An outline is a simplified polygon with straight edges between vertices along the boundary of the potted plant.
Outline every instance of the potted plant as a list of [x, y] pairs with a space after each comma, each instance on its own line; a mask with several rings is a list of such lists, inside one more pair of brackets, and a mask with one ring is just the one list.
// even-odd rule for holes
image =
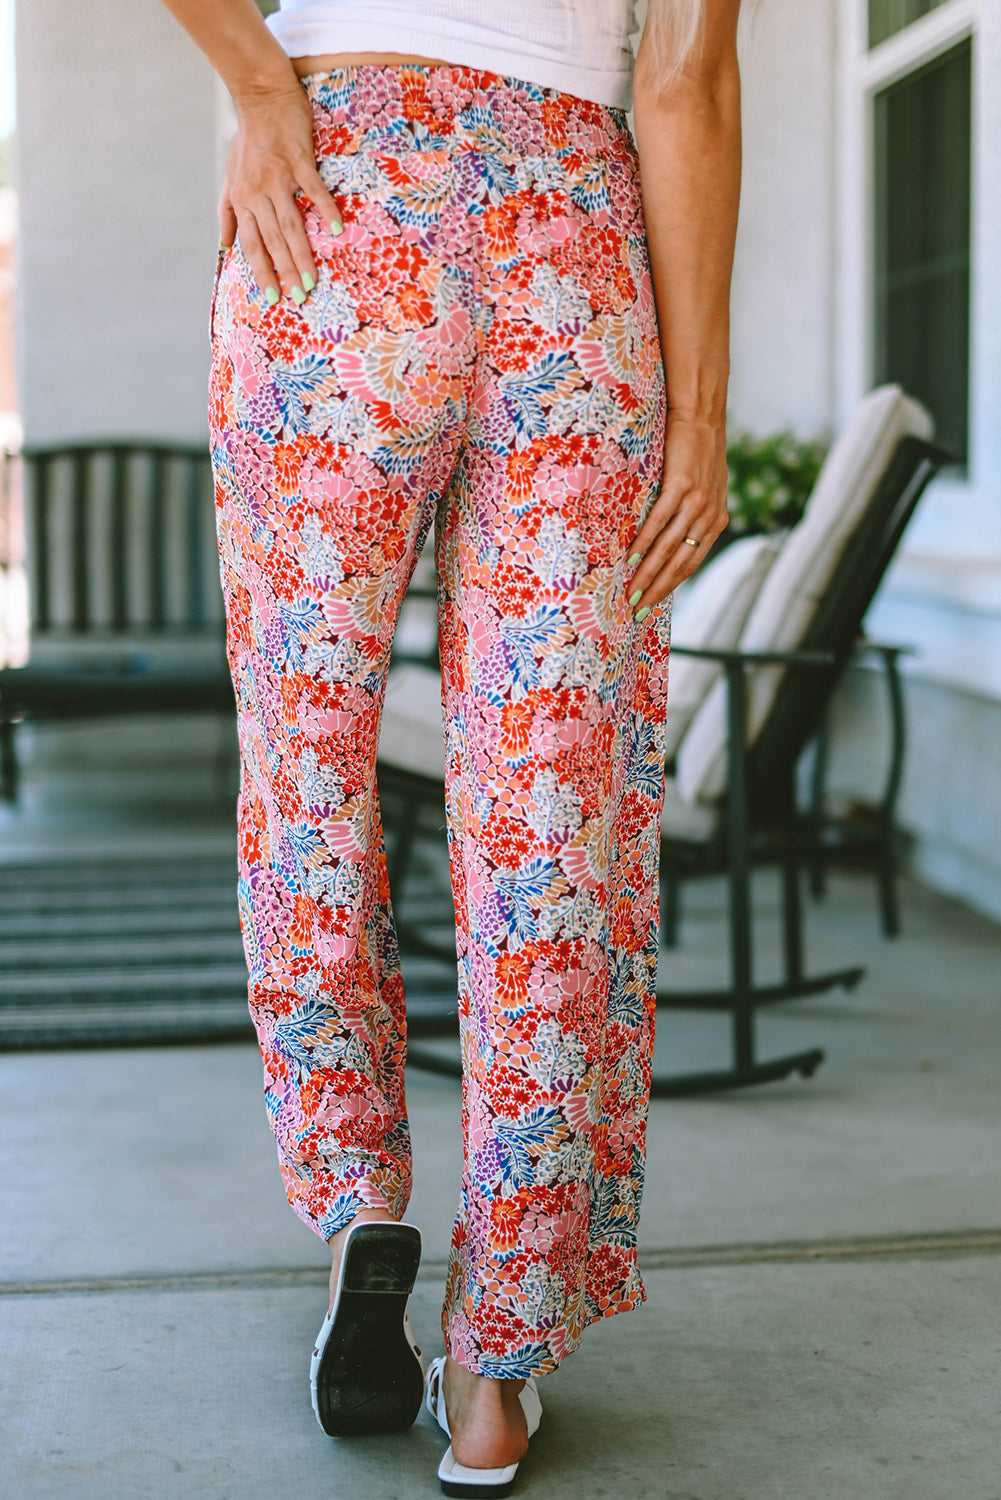
[[714, 551], [743, 536], [786, 530], [800, 519], [825, 457], [828, 445], [819, 440], [801, 440], [788, 430], [760, 437], [747, 432], [736, 432], [727, 445], [729, 523], [715, 545]]

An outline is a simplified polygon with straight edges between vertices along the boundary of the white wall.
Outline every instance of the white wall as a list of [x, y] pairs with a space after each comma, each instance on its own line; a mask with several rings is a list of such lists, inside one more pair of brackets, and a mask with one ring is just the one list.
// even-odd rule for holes
[[199, 441], [206, 439], [207, 315], [218, 233], [216, 222], [216, 95], [211, 70], [159, 0], [17, 0], [17, 34], [20, 243], [19, 389], [27, 443], [38, 443], [79, 436], [140, 435]]
[[842, 82], [839, 98], [839, 268], [836, 328], [839, 419], [843, 419], [866, 384], [867, 366], [865, 219], [868, 203], [865, 95], [971, 32], [973, 37], [971, 354], [970, 358], [970, 451], [967, 477], [936, 480], [923, 498], [871, 616], [874, 630], [913, 642], [921, 652], [911, 668], [920, 677], [1001, 700], [1001, 289], [995, 268], [1001, 259], [1001, 0], [949, 0], [866, 57], [860, 23], [862, 0], [837, 0], [842, 23]]
[[732, 304], [732, 366], [730, 410], [736, 425], [763, 433], [790, 426], [805, 436], [828, 435], [833, 412], [832, 321], [835, 95], [835, 7], [826, 0], [762, 0], [748, 31], [742, 55], [744, 166]]
[[[943, 38], [974, 26], [974, 185], [970, 473], [966, 480], [941, 479], [928, 489], [866, 622], [871, 634], [917, 648], [905, 665], [911, 741], [900, 820], [916, 837], [915, 865], [925, 879], [1001, 917], [1001, 564], [1001, 281], [995, 269], [1001, 262], [1001, 0], [947, 0], [881, 50], [894, 66], [911, 67], [916, 49], [937, 47]], [[865, 0], [762, 0], [743, 59], [745, 166], [733, 298], [733, 371], [730, 408], [735, 423], [763, 433], [788, 424], [803, 435], [840, 427], [869, 385], [867, 307], [869, 185], [867, 88], [879, 85], [873, 55], [865, 53]], [[837, 707], [832, 772], [835, 791], [863, 796], [877, 788], [882, 762], [879, 685], [862, 667], [848, 678]]]
[[[907, 682], [908, 750], [897, 820], [915, 839], [912, 863], [915, 873], [927, 883], [1001, 920], [1001, 800], [998, 795], [998, 767], [1001, 763], [1001, 700], [973, 691], [966, 691], [913, 675]], [[877, 797], [888, 762], [888, 720], [883, 673], [858, 667], [848, 674], [831, 713], [832, 755], [828, 785], [834, 801]]]

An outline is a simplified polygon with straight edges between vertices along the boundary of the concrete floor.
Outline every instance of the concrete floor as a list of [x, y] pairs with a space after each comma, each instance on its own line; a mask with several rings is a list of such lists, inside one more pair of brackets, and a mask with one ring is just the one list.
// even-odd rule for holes
[[[913, 885], [904, 890], [905, 934], [893, 944], [878, 938], [869, 883], [842, 876], [810, 921], [813, 962], [865, 962], [870, 974], [854, 995], [831, 994], [764, 1019], [762, 1053], [820, 1043], [829, 1054], [817, 1076], [725, 1098], [653, 1102], [642, 1236], [647, 1306], [590, 1330], [581, 1352], [544, 1383], [545, 1420], [517, 1490], [549, 1497], [662, 1497], [666, 1500], [898, 1500], [1001, 1500], [1001, 929]], [[5, 1500], [137, 1500], [195, 1496], [218, 1500], [420, 1497], [437, 1493], [434, 1469], [443, 1445], [424, 1419], [404, 1438], [336, 1443], [314, 1425], [306, 1385], [307, 1352], [323, 1311], [324, 1249], [285, 1208], [261, 1100], [259, 1059], [252, 1045], [0, 1056], [0, 1496]], [[439, 1350], [438, 1299], [458, 1169], [456, 1085], [412, 1071], [409, 1090], [418, 1170], [411, 1216], [425, 1232], [426, 1259], [411, 1310], [425, 1348]], [[720, 948], [719, 892], [709, 886], [688, 893], [682, 949], [663, 958], [663, 983], [711, 976]], [[706, 1018], [667, 1013], [660, 1024], [657, 1066], [670, 1070], [719, 1057], [725, 1034]], [[766, 909], [758, 944], [766, 970], [775, 944]]]

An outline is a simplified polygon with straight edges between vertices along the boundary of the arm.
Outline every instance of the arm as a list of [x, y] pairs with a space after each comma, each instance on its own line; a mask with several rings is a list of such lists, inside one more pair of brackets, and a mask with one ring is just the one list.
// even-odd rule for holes
[[[662, 352], [666, 372], [668, 413], [664, 470], [660, 495], [629, 550], [642, 557], [627, 588], [631, 596], [640, 588], [637, 610], [661, 602], [695, 569], [727, 522], [727, 479], [725, 422], [729, 360], [729, 301], [740, 182], [740, 90], [736, 37], [739, 0], [706, 0], [702, 44], [667, 83], [657, 77], [646, 35], [641, 38], [634, 81], [634, 116], [649, 249]], [[685, 543], [685, 536], [697, 539], [698, 548]]]
[[261, 290], [315, 286], [316, 268], [295, 194], [299, 188], [337, 234], [342, 226], [336, 204], [318, 173], [312, 141], [312, 109], [290, 61], [265, 24], [252, 0], [163, 0], [203, 52], [233, 96], [239, 125], [227, 161], [225, 183], [219, 205], [221, 244], [230, 245], [237, 234]]

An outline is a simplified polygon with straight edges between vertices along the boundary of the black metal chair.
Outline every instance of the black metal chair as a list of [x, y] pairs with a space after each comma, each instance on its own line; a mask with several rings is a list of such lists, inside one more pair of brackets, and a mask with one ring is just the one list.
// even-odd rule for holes
[[[432, 553], [429, 545], [419, 560], [405, 599], [395, 638], [380, 735], [377, 771], [380, 797], [392, 810], [384, 819], [387, 835], [387, 860], [399, 946], [408, 968], [407, 1026], [409, 1038], [455, 1036], [458, 1031], [454, 913], [449, 893], [442, 891], [415, 893], [416, 857], [422, 841], [431, 841], [441, 853], [445, 847], [444, 750], [440, 706], [440, 675], [436, 613], [437, 587]], [[454, 1062], [409, 1042], [408, 1062], [425, 1070], [459, 1076]]]
[[[912, 654], [913, 648], [873, 641], [863, 636], [855, 643], [854, 659], [872, 656], [879, 662], [886, 699], [889, 733], [889, 751], [882, 786], [871, 801], [844, 811], [834, 811], [829, 804], [828, 787], [830, 746], [829, 711], [825, 711], [821, 725], [812, 745], [812, 762], [810, 766], [807, 856], [810, 895], [819, 902], [827, 894], [829, 869], [836, 864], [869, 871], [874, 875], [881, 931], [889, 939], [900, 932], [900, 906], [897, 888], [899, 850], [905, 839], [895, 821], [906, 756], [906, 715], [899, 657]], [[669, 949], [677, 947], [685, 872], [671, 864], [662, 873], [662, 945]], [[674, 646], [675, 655], [689, 654], [680, 642]]]
[[206, 448], [158, 442], [102, 440], [28, 449], [5, 457], [5, 495], [10, 506], [12, 469], [18, 468], [23, 499], [30, 603], [30, 651], [26, 665], [0, 668], [0, 796], [11, 802], [17, 795], [16, 725], [25, 718], [51, 720], [151, 712], [234, 711], [232, 687], [225, 658], [224, 617], [215, 540], [211, 464]]
[[907, 741], [907, 729], [904, 695], [899, 663], [902, 656], [913, 654], [913, 648], [861, 638], [857, 645], [856, 656], [871, 655], [880, 663], [889, 727], [889, 752], [883, 784], [874, 799], [837, 813], [828, 806], [828, 780], [830, 736], [827, 713], [816, 736], [810, 780], [809, 819], [811, 837], [808, 860], [810, 893], [816, 901], [826, 896], [828, 870], [832, 865], [843, 864], [871, 871], [875, 878], [881, 930], [888, 939], [900, 933], [900, 906], [897, 885], [898, 854], [904, 839], [895, 817], [903, 778]]
[[[899, 443], [797, 650], [776, 652], [718, 651], [688, 653], [721, 662], [725, 673], [728, 732], [726, 794], [716, 809], [708, 809], [705, 830], [685, 836], [663, 832], [661, 858], [668, 895], [680, 880], [699, 875], [725, 875], [728, 883], [731, 983], [718, 989], [658, 991], [658, 1007], [726, 1013], [731, 1021], [732, 1061], [728, 1068], [653, 1078], [653, 1093], [664, 1098], [743, 1087], [799, 1074], [810, 1077], [825, 1057], [819, 1046], [763, 1062], [756, 1054], [755, 1021], [758, 1008], [858, 984], [865, 971], [857, 964], [814, 975], [805, 972], [800, 872], [810, 859], [814, 828], [810, 813], [798, 810], [794, 775], [800, 756], [818, 732], [832, 694], [852, 656], [867, 609], [926, 484], [951, 455], [931, 442], [908, 436]], [[778, 983], [758, 984], [753, 973], [751, 868], [765, 865], [779, 867], [782, 881], [783, 977]], [[748, 673], [769, 664], [783, 668], [783, 676], [771, 708], [753, 744], [747, 746]]]
[[[865, 971], [857, 964], [814, 975], [805, 971], [800, 875], [815, 847], [810, 812], [801, 813], [796, 805], [795, 772], [800, 756], [818, 732], [830, 698], [855, 649], [862, 620], [925, 485], [951, 455], [928, 441], [908, 436], [897, 447], [798, 650], [766, 652], [718, 651], [689, 653], [721, 662], [727, 684], [727, 792], [717, 807], [699, 809], [699, 832], [662, 839], [662, 895], [666, 904], [682, 879], [723, 874], [728, 881], [731, 978], [726, 986], [706, 990], [658, 992], [658, 1007], [726, 1014], [731, 1022], [732, 1058], [730, 1067], [653, 1078], [653, 1094], [675, 1097], [749, 1086], [800, 1074], [810, 1077], [825, 1057], [819, 1046], [765, 1061], [757, 1057], [755, 1027], [758, 1008], [858, 984]], [[433, 664], [410, 661], [400, 669], [398, 697], [387, 696], [391, 729], [381, 748], [379, 780], [396, 794], [401, 808], [390, 856], [390, 874], [403, 954], [440, 965], [442, 1003], [423, 1006], [410, 1019], [414, 1037], [455, 1035], [457, 1024], [454, 990], [455, 947], [432, 938], [407, 916], [413, 849], [425, 831], [440, 838], [443, 772], [437, 675]], [[764, 985], [754, 979], [751, 876], [754, 866], [778, 866], [782, 881], [784, 978]], [[775, 700], [753, 744], [747, 742], [748, 673], [763, 666], [778, 666], [785, 672]], [[412, 1044], [408, 1060], [423, 1069], [456, 1077], [460, 1071], [457, 1059]]]

